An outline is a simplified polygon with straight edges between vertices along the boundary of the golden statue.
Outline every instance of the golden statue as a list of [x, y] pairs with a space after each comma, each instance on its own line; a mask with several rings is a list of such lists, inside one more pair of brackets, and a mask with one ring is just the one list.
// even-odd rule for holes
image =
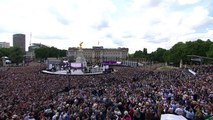
[[79, 47], [80, 45], [80, 49], [82, 49], [82, 46], [83, 42], [80, 42]]

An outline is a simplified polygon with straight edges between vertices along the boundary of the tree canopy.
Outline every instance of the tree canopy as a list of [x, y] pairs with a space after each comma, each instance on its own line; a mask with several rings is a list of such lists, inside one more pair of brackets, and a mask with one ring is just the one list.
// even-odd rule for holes
[[4, 56], [10, 57], [8, 58], [10, 59], [12, 63], [18, 64], [22, 62], [23, 60], [24, 54], [20, 48], [15, 47], [11, 47], [9, 48], [1, 48], [0, 51], [0, 56], [1, 58]]
[[61, 50], [54, 47], [40, 47], [42, 48], [35, 49], [35, 54], [36, 58], [41, 59], [47, 59], [49, 57], [56, 57], [57, 58], [62, 57], [66, 57], [66, 54], [67, 50]]
[[135, 52], [132, 56], [134, 58], [145, 58], [150, 61], [159, 62], [171, 62], [175, 64], [179, 64], [180, 60], [182, 60], [184, 64], [185, 63], [189, 63], [191, 58], [186, 55], [196, 55], [206, 57], [213, 57], [213, 42], [211, 42], [211, 40], [204, 41], [200, 39], [199, 39], [195, 41], [188, 41], [184, 43], [183, 42], [179, 42], [177, 43], [168, 50], [167, 50], [163, 48], [159, 48], [155, 51], [149, 54], [148, 52], [147, 54], [147, 50], [145, 47], [143, 51], [140, 50], [136, 51]]

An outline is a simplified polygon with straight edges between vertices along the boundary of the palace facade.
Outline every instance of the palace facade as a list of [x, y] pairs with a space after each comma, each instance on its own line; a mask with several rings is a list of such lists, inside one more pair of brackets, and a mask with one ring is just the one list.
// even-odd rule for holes
[[[84, 57], [85, 57], [87, 62], [92, 63], [99, 63], [105, 61], [122, 61], [127, 59], [128, 57], [128, 53], [129, 49], [127, 48], [105, 48], [102, 46], [94, 46], [91, 48], [82, 48]], [[67, 57], [71, 60], [75, 61], [76, 58], [79, 50], [79, 48], [74, 47], [70, 47], [67, 52]]]

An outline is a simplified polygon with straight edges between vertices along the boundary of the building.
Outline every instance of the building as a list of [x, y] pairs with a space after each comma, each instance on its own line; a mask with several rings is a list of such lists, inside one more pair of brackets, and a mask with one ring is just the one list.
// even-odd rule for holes
[[0, 48], [10, 48], [10, 43], [6, 42], [0, 42]]
[[[103, 48], [103, 46], [95, 46], [92, 48], [82, 48], [85, 59], [86, 57], [87, 62], [92, 63], [99, 63], [105, 61], [119, 61], [126, 60], [128, 56], [128, 48]], [[74, 61], [77, 56], [77, 54], [79, 50], [79, 48], [74, 47], [70, 47], [72, 48], [69, 48], [67, 52], [67, 56], [69, 59]]]
[[47, 47], [47, 46], [40, 43], [31, 43], [33, 44], [28, 47], [28, 51], [26, 53], [26, 57], [30, 60], [36, 59], [35, 58], [35, 49], [37, 49], [43, 47]]
[[28, 47], [28, 51], [30, 51], [30, 52], [35, 50], [35, 49], [43, 47], [47, 47], [47, 46], [40, 43], [31, 43], [33, 44]]
[[14, 34], [13, 37], [13, 47], [16, 47], [21, 48], [22, 52], [25, 53], [25, 34]]

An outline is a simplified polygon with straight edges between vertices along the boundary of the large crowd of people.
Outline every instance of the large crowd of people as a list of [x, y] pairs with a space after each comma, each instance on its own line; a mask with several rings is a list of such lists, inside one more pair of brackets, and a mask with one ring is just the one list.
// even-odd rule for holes
[[212, 117], [213, 113], [213, 66], [209, 65], [197, 66], [192, 66], [190, 69], [194, 71], [196, 75], [191, 74], [187, 69], [181, 69], [167, 70], [163, 71], [159, 70], [145, 69], [140, 67], [136, 68], [115, 66], [114, 69], [116, 72], [101, 75], [83, 76], [71, 76], [42, 74], [40, 70], [45, 66], [33, 63], [28, 66], [7, 68], [9, 69], [0, 72], [0, 119], [3, 120], [11, 119], [18, 120], [160, 120], [161, 114], [172, 114], [181, 115], [190, 120], [204, 120]]

